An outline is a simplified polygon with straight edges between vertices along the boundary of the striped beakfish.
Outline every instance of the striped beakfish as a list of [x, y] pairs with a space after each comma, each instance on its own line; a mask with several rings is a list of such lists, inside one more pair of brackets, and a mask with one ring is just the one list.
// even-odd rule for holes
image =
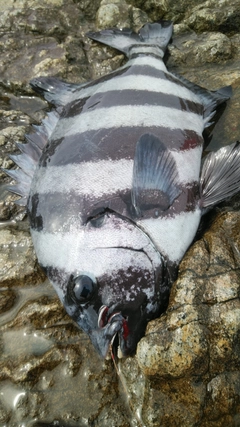
[[31, 81], [32, 87], [56, 107], [31, 134], [26, 135], [27, 144], [16, 144], [23, 154], [10, 156], [21, 169], [6, 172], [18, 182], [8, 189], [22, 196], [18, 203], [26, 206], [30, 221], [31, 233], [38, 260], [57, 292], [67, 312], [88, 335], [98, 352], [106, 358], [110, 348], [119, 349], [119, 357], [133, 354], [149, 320], [157, 317], [166, 309], [171, 286], [176, 277], [178, 265], [195, 236], [202, 214], [215, 205], [238, 191], [240, 180], [240, 144], [235, 143], [208, 155], [200, 168], [204, 142], [203, 131], [213, 122], [216, 108], [231, 96], [231, 87], [226, 87], [214, 92], [202, 88], [168, 71], [163, 61], [164, 54], [172, 35], [172, 23], [168, 21], [144, 25], [138, 34], [128, 29], [114, 29], [87, 33], [90, 38], [115, 48], [125, 53], [129, 60], [125, 65], [105, 76], [83, 84], [72, 84], [50, 77], [40, 77]]

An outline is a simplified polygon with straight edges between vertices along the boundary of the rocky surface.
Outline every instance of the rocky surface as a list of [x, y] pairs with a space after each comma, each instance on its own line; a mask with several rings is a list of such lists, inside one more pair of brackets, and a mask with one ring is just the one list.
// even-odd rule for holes
[[[206, 231], [201, 233], [187, 253], [180, 266], [178, 279], [173, 287], [168, 311], [160, 318], [149, 323], [145, 336], [139, 344], [136, 356], [118, 362], [118, 377], [111, 361], [100, 361], [87, 338], [69, 319], [60, 305], [53, 290], [38, 268], [23, 210], [12, 203], [16, 196], [10, 195], [1, 186], [0, 196], [0, 425], [9, 427], [32, 426], [34, 421], [51, 423], [55, 420], [64, 421], [69, 426], [155, 427], [187, 426], [211, 427], [240, 426], [240, 353], [239, 342], [240, 308], [240, 219], [238, 198], [210, 214], [203, 222]], [[213, 89], [229, 84], [233, 85], [233, 96], [215, 129], [210, 147], [214, 149], [218, 146], [235, 141], [240, 136], [240, 48], [240, 16], [238, 0], [181, 1], [165, 0], [98, 0], [0, 1], [0, 166], [10, 168], [14, 166], [7, 154], [16, 150], [14, 143], [17, 139], [23, 142], [25, 133], [31, 131], [31, 124], [41, 121], [49, 107], [46, 102], [35, 96], [30, 89], [29, 80], [37, 75], [54, 75], [73, 82], [81, 82], [105, 74], [123, 63], [126, 59], [118, 52], [88, 40], [84, 35], [86, 31], [111, 26], [139, 28], [149, 20], [173, 19], [175, 34], [167, 59], [168, 68], [203, 86]], [[1, 171], [0, 178], [3, 183], [9, 181]], [[12, 219], [21, 220], [19, 225], [13, 224]]]

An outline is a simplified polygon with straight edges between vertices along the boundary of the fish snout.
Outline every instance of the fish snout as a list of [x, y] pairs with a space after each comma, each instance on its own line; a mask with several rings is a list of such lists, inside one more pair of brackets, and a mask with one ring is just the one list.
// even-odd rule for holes
[[119, 334], [126, 339], [128, 329], [127, 324], [127, 319], [118, 311], [113, 312], [109, 307], [104, 305], [99, 309], [98, 320], [98, 349], [101, 355], [105, 358], [107, 358], [113, 354], [113, 347], [115, 340], [117, 334]]

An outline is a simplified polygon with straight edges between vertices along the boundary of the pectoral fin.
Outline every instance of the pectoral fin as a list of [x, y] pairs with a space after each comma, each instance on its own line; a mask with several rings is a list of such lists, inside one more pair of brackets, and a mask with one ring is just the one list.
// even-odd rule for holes
[[230, 145], [222, 148], [215, 152], [209, 153], [203, 164], [200, 182], [201, 202], [201, 207], [204, 209], [204, 213], [210, 208], [227, 198], [231, 197], [235, 194], [240, 191], [240, 143], [238, 141]]
[[132, 198], [132, 203], [138, 216], [142, 215], [143, 211], [151, 209], [155, 207], [163, 211], [168, 209], [175, 199], [180, 193], [180, 191], [177, 185], [178, 181], [178, 174], [176, 164], [173, 155], [157, 137], [151, 134], [144, 134], [139, 140], [136, 146], [133, 171]]

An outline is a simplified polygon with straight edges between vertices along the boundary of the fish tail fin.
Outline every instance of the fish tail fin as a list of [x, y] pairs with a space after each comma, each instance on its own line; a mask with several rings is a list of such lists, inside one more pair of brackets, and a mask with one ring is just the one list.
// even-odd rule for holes
[[166, 20], [162, 20], [162, 21], [156, 23], [150, 24], [149, 23], [145, 25], [140, 29], [139, 34], [141, 41], [147, 44], [157, 44], [162, 51], [165, 52], [168, 45], [171, 39], [173, 31], [173, 23], [170, 21]]
[[146, 24], [136, 33], [130, 29], [110, 29], [104, 30], [97, 32], [89, 32], [85, 35], [92, 39], [100, 42], [116, 49], [124, 53], [129, 57], [134, 53], [133, 50], [134, 47], [138, 49], [138, 52], [144, 53], [145, 48], [153, 46], [157, 47], [161, 54], [159, 55], [163, 57], [166, 50], [168, 44], [172, 36], [173, 26], [171, 21], [164, 20], [159, 22], [151, 24], [149, 23]]
[[240, 142], [238, 141], [230, 145], [222, 148], [215, 152], [212, 152], [207, 155], [203, 164], [200, 181], [201, 206], [203, 209], [203, 214], [210, 209], [210, 208], [224, 200], [229, 198], [236, 194], [240, 191]]

